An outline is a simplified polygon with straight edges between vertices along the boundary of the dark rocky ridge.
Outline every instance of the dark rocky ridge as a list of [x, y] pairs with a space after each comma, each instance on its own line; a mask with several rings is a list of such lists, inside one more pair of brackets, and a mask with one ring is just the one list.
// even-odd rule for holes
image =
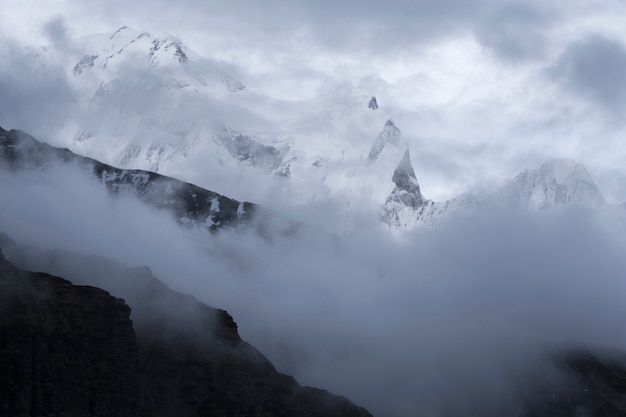
[[[239, 338], [236, 324], [226, 312], [197, 303], [192, 297], [173, 292], [152, 276], [147, 268], [126, 268], [101, 258], [80, 256], [58, 251], [46, 252], [18, 247], [5, 236], [0, 236], [0, 244], [18, 263], [53, 262], [61, 269], [82, 262], [78, 269], [89, 266], [95, 271], [94, 276], [84, 276], [83, 283], [101, 279], [100, 275], [116, 272], [106, 284], [112, 292], [124, 293], [133, 309], [131, 313], [124, 301], [94, 287], [72, 285], [68, 281], [45, 274], [28, 272], [15, 268], [0, 256], [0, 416], [30, 415], [171, 416], [366, 416], [370, 414], [346, 400], [323, 391], [299, 386], [293, 378], [278, 373], [260, 353]], [[524, 402], [515, 417], [550, 417], [581, 416], [626, 417], [626, 364], [623, 353], [595, 356], [583, 350], [555, 355], [554, 364], [566, 375], [557, 384], [538, 381], [528, 386]]]
[[180, 223], [205, 225], [213, 231], [225, 226], [238, 226], [247, 224], [261, 208], [251, 203], [237, 201], [203, 188], [149, 171], [119, 169], [92, 159], [75, 154], [67, 149], [57, 148], [41, 142], [23, 132], [16, 130], [6, 131], [0, 127], [0, 165], [9, 167], [13, 170], [32, 169], [60, 162], [76, 164], [105, 185], [113, 193], [128, 193], [137, 197], [151, 206], [169, 211]]
[[292, 377], [278, 373], [267, 359], [238, 336], [236, 324], [227, 313], [198, 303], [191, 297], [173, 292], [149, 274], [146, 269], [129, 270], [127, 276], [117, 277], [118, 286], [128, 286], [126, 294], [140, 298], [146, 302], [135, 301], [139, 314], [129, 318], [130, 309], [123, 301], [98, 288], [79, 286], [47, 274], [26, 272], [13, 266], [0, 256], [0, 416], [30, 415], [89, 416], [336, 416], [372, 417], [368, 412], [345, 399], [322, 390], [300, 386]]
[[0, 416], [81, 415], [106, 415], [135, 416], [139, 398], [139, 358], [135, 336], [129, 316], [131, 310], [122, 300], [112, 297], [104, 291], [93, 287], [77, 287], [62, 279], [41, 273], [30, 273], [15, 268], [0, 255]]
[[568, 377], [564, 383], [543, 390], [537, 389], [529, 394], [519, 417], [616, 417], [626, 417], [626, 358], [623, 352], [612, 352], [596, 355], [584, 350], [580, 350], [555, 355], [554, 364]]

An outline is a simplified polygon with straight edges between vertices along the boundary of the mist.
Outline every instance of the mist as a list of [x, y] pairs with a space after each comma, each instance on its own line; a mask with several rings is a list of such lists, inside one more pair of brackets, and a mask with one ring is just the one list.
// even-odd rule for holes
[[[450, 220], [433, 229], [419, 229], [398, 238], [387, 233], [374, 218], [342, 234], [305, 225], [290, 237], [261, 237], [252, 228], [209, 234], [206, 229], [180, 227], [170, 214], [153, 209], [131, 196], [109, 194], [104, 186], [71, 166], [54, 165], [27, 172], [0, 171], [0, 229], [19, 244], [105, 257], [128, 266], [149, 266], [155, 276], [177, 291], [192, 294], [200, 301], [228, 311], [237, 321], [242, 338], [257, 347], [282, 372], [293, 374], [301, 384], [324, 388], [347, 397], [380, 416], [441, 415], [515, 415], [525, 385], [560, 377], [548, 358], [556, 352], [571, 349], [626, 349], [626, 334], [622, 331], [626, 312], [626, 283], [623, 278], [626, 223], [623, 213], [616, 210], [593, 211], [574, 207], [547, 213], [510, 210], [493, 206], [485, 211]], [[321, 206], [313, 224], [323, 225], [325, 216], [332, 217], [339, 202]]]

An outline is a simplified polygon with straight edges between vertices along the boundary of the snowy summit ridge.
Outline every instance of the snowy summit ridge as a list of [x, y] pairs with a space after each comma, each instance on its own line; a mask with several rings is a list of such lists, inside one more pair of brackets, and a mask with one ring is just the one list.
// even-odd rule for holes
[[537, 169], [524, 171], [516, 176], [513, 180], [513, 186], [519, 197], [520, 204], [534, 209], [545, 210], [569, 204], [578, 204], [594, 206], [602, 205], [605, 201], [585, 167], [570, 159], [552, 159]]
[[[464, 195], [444, 202], [434, 202], [424, 197], [411, 161], [409, 145], [393, 118], [370, 92], [346, 86], [320, 97], [301, 101], [278, 100], [255, 92], [232, 75], [236, 68], [197, 54], [171, 34], [156, 35], [123, 27], [112, 33], [87, 36], [43, 48], [34, 56], [43, 72], [61, 67], [77, 96], [77, 108], [69, 116], [61, 138], [55, 144], [119, 168], [147, 170], [272, 207], [272, 191], [289, 200], [294, 206], [305, 205], [330, 197], [341, 202], [347, 211], [345, 217], [348, 223], [353, 213], [380, 218], [389, 228], [400, 229], [434, 225], [451, 214], [473, 211], [484, 201], [506, 193], [483, 196]], [[604, 200], [584, 167], [571, 160], [553, 160], [537, 169], [523, 171], [506, 187], [507, 200], [512, 194], [516, 204], [540, 210], [550, 209], [567, 204], [602, 204]]]

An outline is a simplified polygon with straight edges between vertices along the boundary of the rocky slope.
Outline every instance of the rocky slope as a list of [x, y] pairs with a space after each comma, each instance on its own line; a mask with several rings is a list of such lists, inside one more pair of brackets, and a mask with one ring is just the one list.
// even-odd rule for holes
[[33, 415], [107, 415], [134, 416], [140, 399], [139, 358], [135, 336], [129, 316], [130, 310], [123, 300], [112, 297], [104, 291], [93, 287], [77, 287], [62, 279], [45, 274], [30, 273], [15, 268], [0, 255], [0, 355], [0, 416]]
[[[413, 167], [407, 142], [402, 138], [401, 131], [392, 120], [388, 120], [374, 142], [367, 156], [356, 170], [325, 172], [323, 181], [330, 184], [334, 193], [349, 189], [360, 190], [361, 202], [367, 206], [366, 199], [373, 198], [382, 202], [378, 215], [381, 221], [393, 230], [409, 230], [415, 227], [431, 227], [453, 216], [488, 210], [495, 206], [545, 211], [575, 205], [597, 208], [607, 204], [585, 167], [571, 160], [558, 159], [550, 160], [537, 169], [527, 169], [519, 174], [501, 188], [483, 195], [464, 194], [448, 201], [438, 202], [427, 199], [422, 193]], [[0, 160], [4, 166], [14, 170], [38, 168], [60, 162], [74, 164], [106, 186], [112, 193], [126, 193], [137, 197], [151, 206], [169, 211], [181, 224], [202, 226], [214, 231], [225, 226], [249, 225], [256, 218], [280, 220], [275, 225], [280, 234], [291, 234], [299, 225], [287, 219], [278, 219], [268, 210], [254, 204], [234, 200], [203, 188], [149, 171], [119, 169], [92, 159], [77, 155], [66, 149], [56, 148], [41, 142], [18, 130], [5, 131], [0, 127]], [[277, 170], [280, 152], [273, 148], [256, 144], [247, 136], [230, 131], [223, 138], [239, 157]], [[317, 170], [329, 169], [323, 161], [318, 161]], [[257, 228], [263, 234], [271, 233], [256, 221]], [[287, 166], [281, 175], [288, 177], [290, 172]], [[381, 176], [382, 171], [392, 173], [389, 177]]]
[[[373, 217], [393, 187], [389, 178], [402, 155], [391, 165], [369, 170], [366, 179], [349, 171], [367, 164], [368, 152], [380, 128], [391, 115], [378, 102], [371, 92], [345, 86], [311, 99], [296, 101], [276, 99], [256, 92], [237, 79], [239, 70], [216, 59], [200, 56], [172, 34], [152, 33], [123, 27], [111, 33], [95, 34], [36, 49], [28, 57], [40, 75], [58, 74], [71, 89], [72, 104], [63, 117], [61, 134], [49, 132], [53, 143], [114, 166], [126, 169], [144, 169], [262, 203], [266, 206], [274, 207], [253, 193], [259, 188], [278, 188], [297, 205], [339, 194], [352, 209], [371, 211]], [[384, 183], [384, 190], [378, 191], [379, 183]], [[378, 184], [368, 184], [373, 177]]]
[[599, 356], [586, 351], [574, 351], [560, 354], [556, 356], [554, 361], [557, 367], [569, 377], [561, 384], [544, 389], [538, 389], [528, 394], [526, 402], [523, 406], [519, 417], [558, 417], [581, 416], [621, 417], [626, 416], [626, 358], [623, 353], [613, 352]]
[[168, 211], [182, 224], [194, 224], [204, 226], [213, 231], [225, 226], [235, 226], [248, 224], [259, 208], [251, 203], [234, 200], [206, 189], [149, 171], [119, 169], [92, 159], [75, 154], [67, 149], [56, 148], [43, 143], [20, 131], [15, 130], [7, 131], [0, 127], [0, 161], [3, 167], [7, 167], [13, 170], [30, 170], [60, 163], [72, 164], [107, 187], [113, 193], [125, 193], [136, 197], [151, 206]]
[[[145, 268], [129, 268], [101, 258], [58, 251], [44, 251], [18, 246], [7, 237], [0, 234], [0, 246], [14, 264], [67, 273], [75, 284], [100, 284], [112, 294], [91, 286], [79, 286], [47, 274], [27, 272], [0, 258], [0, 416], [29, 415], [202, 416], [370, 416], [367, 412], [346, 400], [321, 390], [299, 386], [293, 378], [276, 372], [271, 363], [239, 337], [236, 324], [227, 313], [196, 302], [192, 297], [171, 291]], [[581, 349], [552, 354], [552, 360], [560, 376], [550, 381], [538, 380], [524, 384], [523, 401], [511, 417], [626, 416], [626, 361], [623, 352], [593, 354]]]
[[[418, 207], [405, 206], [389, 195], [394, 190], [393, 171], [402, 160], [406, 143], [387, 111], [370, 92], [344, 87], [323, 96], [301, 101], [278, 100], [255, 92], [236, 79], [237, 69], [213, 59], [200, 56], [171, 34], [148, 33], [123, 27], [114, 32], [87, 36], [38, 49], [30, 55], [42, 77], [60, 71], [72, 91], [75, 106], [67, 113], [63, 137], [55, 137], [55, 142], [103, 162], [122, 168], [145, 169], [255, 201], [274, 208], [271, 191], [280, 190], [281, 198], [296, 206], [322, 201], [329, 197], [341, 203], [347, 218], [364, 214], [372, 219], [377, 216], [394, 229], [435, 224], [450, 214], [475, 208], [483, 196], [467, 196], [439, 202], [427, 201]], [[553, 161], [536, 170], [527, 170], [516, 177], [507, 188], [517, 193], [517, 202], [533, 208], [547, 209], [569, 204], [603, 201], [585, 169], [573, 162]]]
[[192, 297], [173, 292], [144, 269], [129, 270], [122, 276], [111, 277], [112, 287], [127, 295], [133, 309], [132, 322], [129, 316], [131, 311], [124, 301], [98, 288], [74, 285], [60, 278], [41, 273], [32, 273], [16, 268], [0, 256], [0, 416], [30, 415], [171, 416], [371, 416], [368, 412], [345, 399], [314, 388], [302, 387], [291, 377], [281, 374], [255, 349], [240, 339], [235, 322], [226, 312], [197, 303]]

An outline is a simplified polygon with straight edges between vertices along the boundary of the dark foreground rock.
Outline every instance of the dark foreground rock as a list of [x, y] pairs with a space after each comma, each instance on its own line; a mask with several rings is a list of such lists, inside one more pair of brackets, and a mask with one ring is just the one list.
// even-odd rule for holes
[[561, 384], [552, 385], [536, 392], [531, 392], [520, 417], [626, 417], [626, 355], [622, 352], [603, 352], [598, 356], [586, 351], [576, 351], [557, 355], [555, 359], [555, 364], [565, 377]]
[[129, 316], [131, 310], [122, 300], [114, 298], [104, 291], [93, 287], [77, 287], [62, 279], [45, 274], [28, 273], [10, 266], [2, 257], [0, 261], [0, 416], [77, 415], [108, 415], [129, 416], [136, 415], [139, 396], [139, 358], [135, 336]]
[[117, 281], [118, 290], [125, 287], [133, 313], [123, 300], [95, 287], [73, 285], [69, 281], [46, 274], [26, 272], [13, 266], [0, 256], [0, 416], [321, 416], [371, 416], [367, 411], [354, 405], [348, 400], [317, 389], [300, 386], [292, 377], [278, 373], [267, 359], [238, 336], [236, 324], [227, 313], [198, 303], [191, 297], [173, 292], [152, 276], [146, 268], [133, 269]]

